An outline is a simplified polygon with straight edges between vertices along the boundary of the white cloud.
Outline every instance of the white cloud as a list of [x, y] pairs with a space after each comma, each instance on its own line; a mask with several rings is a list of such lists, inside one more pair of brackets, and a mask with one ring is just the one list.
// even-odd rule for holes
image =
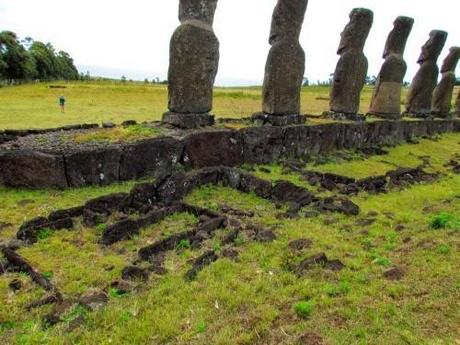
[[[75, 59], [76, 64], [82, 66], [99, 66], [119, 77], [125, 70], [128, 77], [160, 76], [165, 77], [168, 65], [169, 39], [178, 24], [177, 14], [178, 6], [177, 0], [17, 0], [0, 0], [0, 30], [7, 29], [17, 32], [21, 37], [30, 36], [38, 40], [49, 41], [58, 49], [68, 51]], [[431, 1], [424, 0], [310, 0], [302, 35], [301, 42], [307, 54], [307, 67], [306, 74], [311, 80], [324, 79], [334, 70], [337, 59], [336, 51], [342, 29], [348, 20], [348, 13], [355, 7], [367, 7], [374, 11], [375, 22], [365, 49], [370, 62], [369, 75], [377, 75], [382, 62], [381, 56], [386, 38], [396, 17], [400, 15], [415, 17], [415, 24], [407, 46], [406, 57], [409, 67], [406, 79], [412, 78], [418, 67], [416, 60], [423, 45], [432, 29], [442, 29], [449, 32], [448, 42], [440, 60], [444, 58], [450, 46], [460, 44], [460, 28], [458, 24], [458, 1], [446, 0]], [[271, 16], [276, 0], [219, 0], [215, 23], [215, 29], [221, 43], [221, 58], [218, 79], [221, 83], [228, 79], [262, 81], [265, 61], [269, 49], [268, 40]]]

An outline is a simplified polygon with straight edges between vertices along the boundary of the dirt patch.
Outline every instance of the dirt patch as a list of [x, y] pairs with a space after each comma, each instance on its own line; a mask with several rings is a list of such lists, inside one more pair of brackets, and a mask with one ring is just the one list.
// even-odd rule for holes
[[315, 333], [311, 332], [307, 332], [300, 336], [297, 341], [296, 344], [301, 345], [323, 345], [327, 344], [325, 342], [321, 336]]
[[404, 275], [405, 277], [405, 272], [402, 268], [398, 267], [393, 267], [383, 272], [383, 275], [386, 279], [396, 281], [403, 279]]
[[292, 241], [288, 244], [288, 248], [292, 251], [295, 252], [299, 252], [308, 248], [310, 248], [313, 243], [313, 241], [309, 239], [300, 239]]

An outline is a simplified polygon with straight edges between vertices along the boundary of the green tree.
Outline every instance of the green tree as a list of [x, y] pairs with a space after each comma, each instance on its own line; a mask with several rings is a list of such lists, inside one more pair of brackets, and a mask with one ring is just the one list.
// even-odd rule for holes
[[25, 80], [34, 78], [36, 73], [35, 65], [26, 49], [21, 44], [16, 34], [10, 31], [0, 32], [0, 76], [1, 78], [10, 82], [16, 80]]
[[74, 62], [70, 55], [66, 52], [62, 51], [60, 51], [57, 55], [56, 59], [58, 72], [58, 76], [55, 76], [60, 79], [69, 80], [78, 80], [79, 76], [78, 70], [77, 69], [74, 64]]
[[59, 78], [59, 70], [58, 61], [55, 52], [54, 47], [50, 43], [46, 44], [38, 41], [34, 41], [29, 50], [31, 54], [35, 61], [37, 73], [37, 78], [41, 80], [51, 80]]

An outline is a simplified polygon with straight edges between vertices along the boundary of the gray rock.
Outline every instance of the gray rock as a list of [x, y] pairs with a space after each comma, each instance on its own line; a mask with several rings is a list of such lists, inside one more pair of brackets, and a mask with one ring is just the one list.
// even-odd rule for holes
[[435, 89], [433, 94], [432, 107], [432, 113], [437, 116], [442, 117], [450, 117], [451, 105], [456, 79], [455, 71], [459, 60], [460, 60], [460, 47], [451, 47], [449, 54], [444, 61], [441, 69], [442, 77], [440, 82]]
[[111, 128], [115, 128], [117, 126], [112, 122], [103, 122], [102, 125], [102, 127], [107, 129]]
[[[214, 14], [217, 4], [217, 0], [180, 0], [179, 17], [181, 24], [173, 34], [170, 45], [170, 63], [168, 77], [168, 84], [169, 98], [168, 107], [170, 111], [163, 119], [166, 124], [171, 117], [171, 113], [184, 114], [206, 114], [212, 110], [213, 87], [218, 68], [219, 56], [219, 42], [212, 28]], [[178, 127], [188, 127], [186, 123]], [[178, 123], [170, 123], [174, 126]]]
[[352, 11], [350, 15], [350, 21], [341, 34], [342, 38], [339, 46], [338, 53], [341, 56], [338, 62], [334, 75], [330, 97], [330, 110], [335, 113], [352, 114], [356, 114], [359, 110], [361, 90], [364, 86], [368, 68], [368, 61], [363, 52], [364, 46], [373, 23], [373, 12], [367, 9], [357, 8]]
[[213, 25], [214, 16], [217, 5], [218, 0], [180, 0], [179, 9], [179, 19], [182, 24], [187, 21], [191, 21], [195, 20], [209, 25]]
[[424, 117], [431, 116], [432, 96], [437, 83], [439, 73], [439, 69], [437, 65], [437, 61], [447, 39], [447, 32], [438, 30], [433, 30], [430, 34], [430, 38], [422, 48], [422, 51], [418, 61], [421, 66], [414, 78], [406, 101], [406, 113], [419, 117]]
[[398, 17], [394, 23], [394, 28], [390, 33], [387, 40], [383, 57], [385, 61], [380, 71], [374, 91], [370, 108], [370, 113], [384, 118], [393, 119], [397, 119], [401, 118], [401, 93], [402, 85], [407, 69], [407, 65], [403, 57], [404, 52], [408, 38], [414, 23], [414, 19], [407, 17]]
[[300, 94], [305, 68], [305, 54], [299, 42], [299, 38], [308, 2], [308, 0], [278, 0], [272, 19], [271, 30], [269, 42], [272, 46], [269, 53], [266, 64], [263, 91], [263, 113], [273, 115], [296, 115], [300, 114]]

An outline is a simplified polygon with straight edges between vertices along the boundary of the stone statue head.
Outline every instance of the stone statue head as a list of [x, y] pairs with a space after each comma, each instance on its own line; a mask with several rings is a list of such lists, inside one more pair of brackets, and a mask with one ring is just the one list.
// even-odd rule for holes
[[308, 0], [279, 0], [273, 12], [270, 36], [269, 43], [272, 45], [278, 41], [287, 39], [290, 40], [298, 40], [300, 35], [303, 22], [308, 3]]
[[345, 28], [341, 35], [341, 40], [338, 51], [339, 56], [345, 51], [351, 49], [363, 50], [367, 38], [370, 32], [373, 22], [373, 13], [371, 10], [362, 8], [354, 8], [350, 14], [350, 21]]
[[179, 19], [182, 23], [188, 20], [197, 20], [212, 26], [214, 20], [214, 16], [216, 9], [218, 0], [180, 0], [179, 9]]
[[448, 33], [444, 31], [438, 30], [434, 30], [430, 32], [430, 36], [428, 40], [422, 48], [421, 54], [417, 62], [420, 64], [426, 61], [431, 61], [436, 62], [440, 55], [447, 39]]
[[460, 47], [451, 47], [448, 55], [443, 62], [443, 64], [441, 70], [442, 74], [450, 71], [455, 72], [455, 70], [460, 59]]
[[414, 19], [409, 17], [400, 16], [395, 20], [393, 29], [390, 33], [387, 40], [384, 52], [383, 57], [384, 58], [391, 54], [403, 54], [406, 46], [407, 40], [412, 30], [414, 22]]

